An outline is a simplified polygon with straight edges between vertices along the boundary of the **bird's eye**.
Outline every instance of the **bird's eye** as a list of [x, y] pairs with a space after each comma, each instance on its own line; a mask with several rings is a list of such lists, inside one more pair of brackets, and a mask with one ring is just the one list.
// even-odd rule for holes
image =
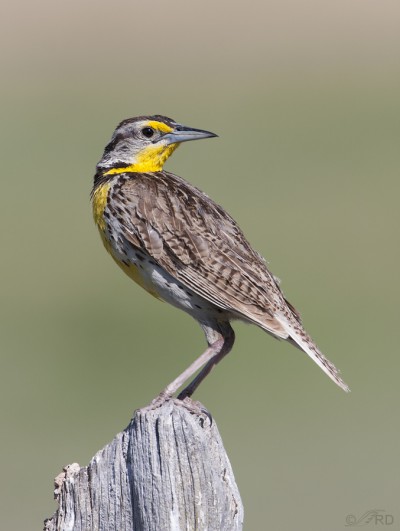
[[154, 129], [150, 127], [144, 127], [141, 132], [147, 138], [151, 138], [154, 134]]

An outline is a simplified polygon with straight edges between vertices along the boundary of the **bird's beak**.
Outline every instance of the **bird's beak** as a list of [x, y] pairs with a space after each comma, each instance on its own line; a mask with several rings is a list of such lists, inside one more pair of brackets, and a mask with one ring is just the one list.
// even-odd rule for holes
[[163, 140], [166, 141], [167, 145], [177, 143], [213, 137], [217, 137], [218, 135], [208, 131], [193, 128], [184, 126], [179, 124], [175, 126], [174, 131], [163, 135]]

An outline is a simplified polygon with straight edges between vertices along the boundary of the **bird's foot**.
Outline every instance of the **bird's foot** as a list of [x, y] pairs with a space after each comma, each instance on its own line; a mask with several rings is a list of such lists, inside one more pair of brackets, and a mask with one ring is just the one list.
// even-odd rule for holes
[[178, 397], [179, 398], [173, 399], [174, 403], [187, 409], [191, 414], [195, 415], [201, 419], [202, 419], [202, 426], [203, 428], [205, 418], [208, 418], [211, 427], [213, 422], [212, 415], [205, 407], [201, 402], [192, 400], [189, 396], [182, 399]]
[[164, 404], [172, 399], [172, 397], [163, 391], [158, 395], [146, 406], [137, 410], [143, 413], [147, 413], [145, 412], [153, 411], [163, 406]]
[[190, 397], [178, 398], [174, 398], [164, 392], [162, 392], [152, 400], [150, 404], [138, 410], [141, 413], [146, 413], [157, 409], [163, 406], [166, 402], [171, 401], [178, 406], [183, 407], [187, 410], [192, 414], [202, 419], [203, 425], [205, 418], [208, 418], [211, 427], [213, 420], [211, 415], [207, 410], [204, 405], [197, 401], [192, 400]]

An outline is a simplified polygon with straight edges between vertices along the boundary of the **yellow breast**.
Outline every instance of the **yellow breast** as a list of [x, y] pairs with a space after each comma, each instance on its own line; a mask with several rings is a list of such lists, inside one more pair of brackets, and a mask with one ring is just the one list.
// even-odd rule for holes
[[101, 232], [105, 232], [105, 227], [106, 225], [104, 217], [104, 211], [107, 204], [107, 199], [109, 190], [111, 185], [109, 183], [105, 183], [105, 184], [98, 186], [94, 192], [92, 201], [93, 203], [93, 214], [95, 222]]
[[159, 299], [157, 292], [143, 273], [134, 263], [128, 264], [123, 262], [114, 254], [112, 246], [106, 235], [106, 221], [104, 217], [104, 213], [107, 203], [107, 199], [110, 187], [110, 183], [107, 183], [98, 187], [93, 194], [93, 214], [95, 222], [98, 228], [104, 245], [107, 250], [120, 268], [133, 280], [152, 295]]

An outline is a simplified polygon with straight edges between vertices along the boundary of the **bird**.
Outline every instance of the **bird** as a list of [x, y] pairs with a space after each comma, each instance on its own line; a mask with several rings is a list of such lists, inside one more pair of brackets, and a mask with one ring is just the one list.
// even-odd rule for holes
[[117, 126], [96, 168], [91, 196], [94, 220], [106, 249], [120, 268], [133, 280], [153, 296], [186, 312], [197, 321], [205, 334], [207, 349], [184, 371], [163, 389], [155, 399], [159, 403], [172, 398], [187, 381], [191, 380], [177, 396], [180, 401], [191, 396], [210, 371], [231, 351], [236, 337], [230, 322], [237, 320], [256, 325], [275, 338], [287, 341], [305, 353], [342, 389], [348, 393], [349, 388], [334, 365], [324, 356], [303, 326], [300, 314], [283, 294], [279, 279], [270, 272], [264, 258], [252, 248], [236, 221], [218, 204], [200, 190], [182, 178], [163, 169], [165, 163], [180, 144], [189, 141], [217, 137], [213, 132], [185, 126], [160, 114], [125, 119]]

